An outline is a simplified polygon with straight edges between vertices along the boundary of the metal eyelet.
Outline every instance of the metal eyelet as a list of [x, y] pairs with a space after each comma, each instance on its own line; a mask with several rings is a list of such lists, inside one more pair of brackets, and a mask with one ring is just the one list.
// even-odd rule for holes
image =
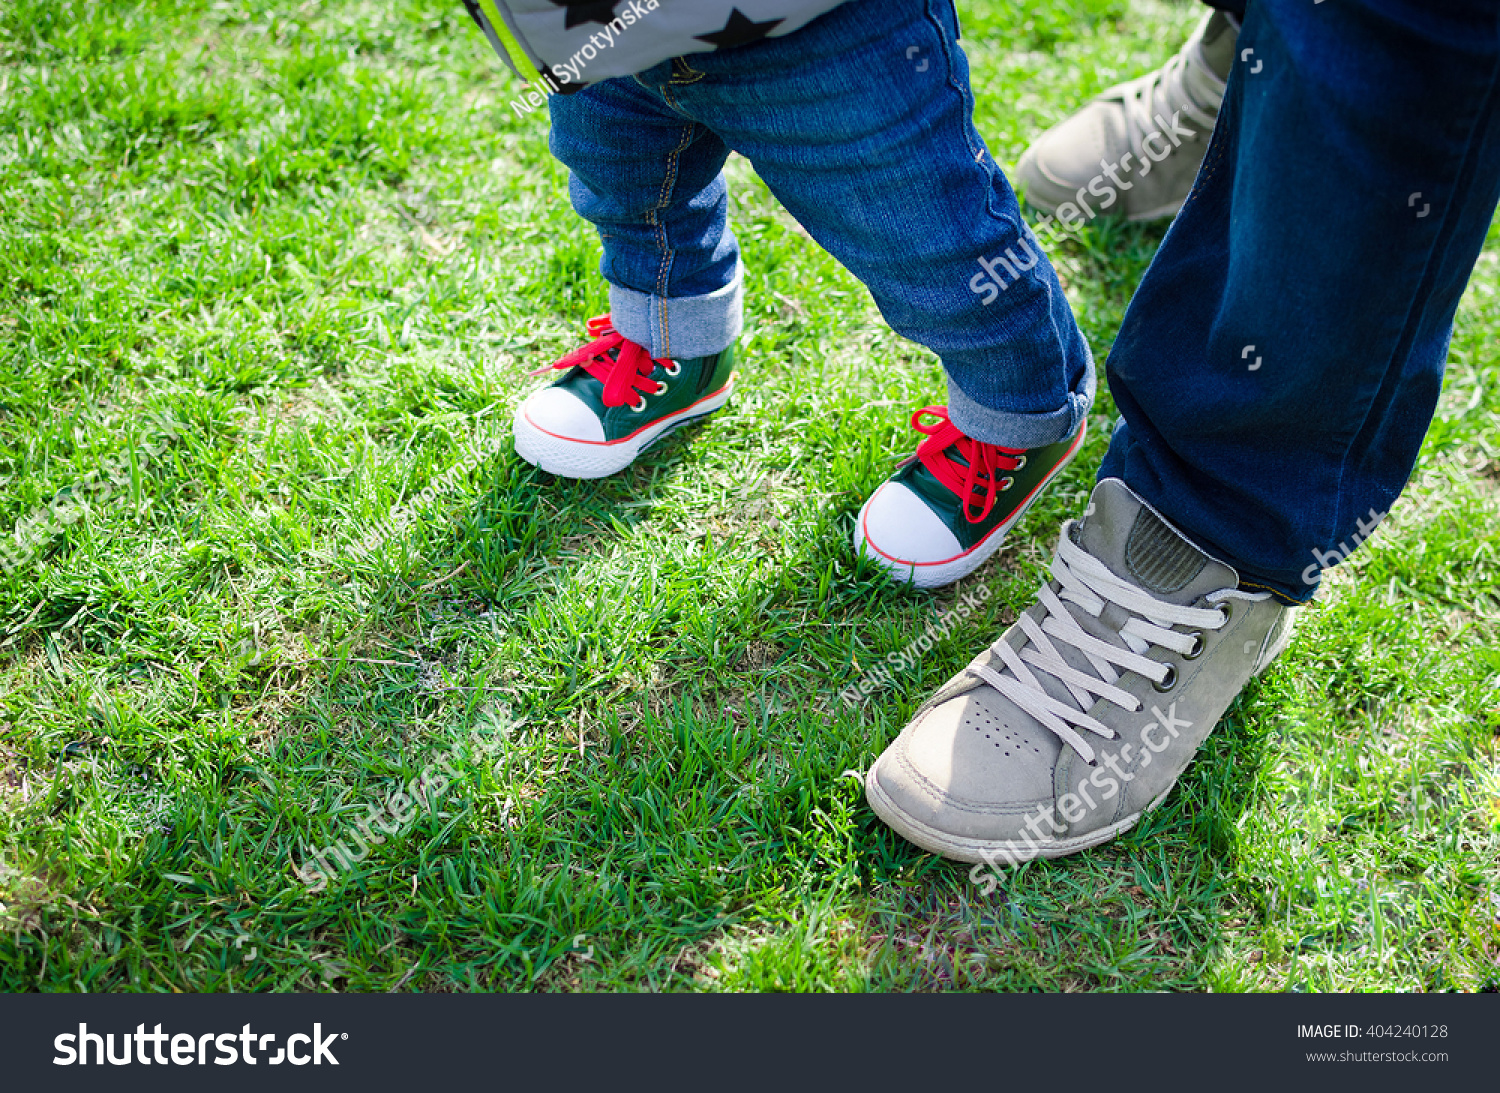
[[1153, 682], [1153, 688], [1159, 693], [1165, 693], [1173, 689], [1177, 680], [1177, 674], [1175, 666], [1167, 665], [1167, 673], [1160, 682]]
[[1014, 480], [1011, 476], [1007, 476], [1002, 479], [1002, 483], [998, 488], [999, 492], [1005, 492], [1012, 488], [1014, 484]]
[[657, 395], [665, 394], [668, 390], [668, 385], [658, 381], [655, 393]]
[[1227, 625], [1231, 621], [1234, 612], [1230, 602], [1226, 601], [1220, 603], [1218, 606], [1224, 621], [1223, 625]]
[[1015, 471], [1021, 471], [1027, 466], [1027, 455], [1024, 453], [1016, 457], [1017, 461], [1016, 466], [1012, 469]]
[[638, 402], [634, 405], [630, 406], [629, 409], [634, 413], [640, 413], [646, 409], [646, 401], [644, 396], [640, 396]]
[[1192, 634], [1194, 641], [1193, 647], [1187, 652], [1183, 654], [1183, 660], [1195, 660], [1203, 653], [1205, 646], [1204, 635], [1200, 630]]
[[662, 365], [667, 376], [671, 377], [675, 377], [681, 373], [681, 364], [675, 361], [668, 361]]

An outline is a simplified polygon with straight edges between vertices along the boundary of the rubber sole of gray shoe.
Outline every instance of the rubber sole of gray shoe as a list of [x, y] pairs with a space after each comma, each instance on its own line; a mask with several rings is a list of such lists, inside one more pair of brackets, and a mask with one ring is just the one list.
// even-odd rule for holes
[[578, 479], [598, 479], [624, 470], [649, 448], [676, 429], [689, 424], [723, 407], [731, 397], [734, 381], [732, 377], [725, 386], [675, 414], [668, 416], [628, 437], [612, 442], [586, 441], [562, 437], [544, 430], [527, 418], [524, 402], [517, 410], [513, 422], [516, 453], [519, 457], [545, 471], [562, 477]]
[[884, 568], [893, 579], [924, 589], [943, 587], [967, 576], [980, 567], [1000, 546], [1008, 533], [1020, 520], [1046, 487], [1073, 459], [1081, 447], [1088, 431], [1085, 423], [1067, 453], [1007, 520], [998, 525], [971, 549], [947, 561], [931, 563], [904, 562], [887, 556], [868, 540], [865, 529], [865, 516], [876, 495], [867, 500], [857, 517], [852, 542], [856, 557], [863, 554]]
[[966, 839], [948, 834], [923, 824], [901, 812], [893, 800], [880, 789], [876, 776], [879, 760], [865, 776], [866, 798], [872, 809], [895, 832], [918, 847], [952, 860], [980, 864], [1014, 866], [1030, 860], [1059, 858], [1099, 846], [1115, 838], [1136, 824], [1143, 815], [1158, 806], [1169, 793], [1170, 789], [1140, 812], [1099, 830], [1069, 839], [1043, 840], [1025, 844], [1011, 841]]
[[[1111, 841], [1137, 824], [1141, 818], [1162, 804], [1175, 787], [1175, 782], [1139, 812], [1098, 830], [1074, 837], [1024, 843], [1005, 840], [969, 839], [943, 832], [922, 823], [902, 812], [893, 799], [880, 788], [877, 775], [880, 763], [879, 757], [864, 778], [866, 800], [883, 822], [908, 841], [925, 850], [953, 860], [992, 866], [1015, 866], [1034, 859], [1055, 859], [1090, 849]], [[1293, 626], [1289, 623], [1271, 647], [1263, 651], [1251, 679], [1262, 674], [1290, 642]]]

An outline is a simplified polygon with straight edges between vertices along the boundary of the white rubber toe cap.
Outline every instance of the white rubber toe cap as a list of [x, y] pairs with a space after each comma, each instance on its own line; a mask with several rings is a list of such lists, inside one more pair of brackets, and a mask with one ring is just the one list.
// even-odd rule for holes
[[886, 482], [869, 500], [860, 514], [857, 532], [867, 552], [876, 560], [893, 567], [941, 563], [951, 561], [965, 552], [950, 528], [911, 490], [901, 482]]
[[588, 442], [603, 442], [605, 437], [602, 423], [588, 405], [567, 390], [556, 387], [547, 387], [530, 396], [521, 407], [521, 412], [533, 426], [557, 437]]

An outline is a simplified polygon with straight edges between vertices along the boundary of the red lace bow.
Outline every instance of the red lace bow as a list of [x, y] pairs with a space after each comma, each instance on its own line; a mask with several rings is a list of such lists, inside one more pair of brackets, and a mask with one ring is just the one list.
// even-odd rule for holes
[[563, 357], [551, 365], [530, 374], [540, 375], [553, 370], [580, 367], [603, 384], [602, 402], [609, 408], [633, 403], [640, 406], [643, 394], [660, 392], [662, 386], [649, 378], [658, 363], [670, 369], [670, 362], [653, 360], [643, 346], [628, 340], [613, 328], [611, 315], [607, 314], [590, 319], [586, 330], [595, 340]]
[[[970, 523], [980, 523], [991, 513], [999, 493], [1009, 488], [1008, 480], [998, 472], [1018, 470], [1025, 450], [1002, 447], [970, 439], [952, 423], [945, 406], [928, 406], [912, 414], [912, 427], [927, 437], [917, 448], [916, 456], [938, 480], [961, 499], [963, 514]], [[978, 513], [970, 510], [976, 495], [982, 493], [983, 497]], [[936, 418], [936, 424], [923, 424], [924, 415]]]

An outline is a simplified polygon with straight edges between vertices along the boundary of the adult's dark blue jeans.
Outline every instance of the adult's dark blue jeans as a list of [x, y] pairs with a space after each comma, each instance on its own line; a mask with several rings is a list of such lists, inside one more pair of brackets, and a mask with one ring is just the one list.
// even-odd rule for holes
[[730, 228], [723, 167], [731, 149], [745, 156], [776, 197], [824, 247], [865, 283], [892, 328], [938, 353], [947, 372], [950, 419], [970, 437], [1011, 447], [1040, 447], [1072, 434], [1088, 411], [1096, 386], [1092, 358], [1053, 270], [1022, 218], [1015, 195], [972, 124], [973, 101], [952, 0], [852, 0], [788, 36], [668, 61], [629, 79], [613, 79], [549, 101], [552, 151], [570, 168], [574, 208], [599, 229], [615, 327], [656, 356], [691, 357], [723, 350], [739, 333], [743, 288], [738, 244]]
[[1100, 474], [1121, 478], [1198, 544], [1237, 567], [1247, 587], [1268, 589], [1289, 602], [1307, 601], [1316, 589], [1319, 564], [1345, 553], [1396, 500], [1412, 471], [1438, 399], [1454, 315], [1500, 199], [1500, 5], [1491, 0], [1250, 0], [1218, 125], [1196, 182], [1133, 299], [1107, 363], [1108, 384], [1122, 416]]

